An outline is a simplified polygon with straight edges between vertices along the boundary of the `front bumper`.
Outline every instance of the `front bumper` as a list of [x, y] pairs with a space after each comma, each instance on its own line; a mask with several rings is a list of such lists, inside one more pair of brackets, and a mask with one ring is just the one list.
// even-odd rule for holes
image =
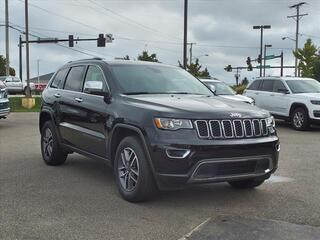
[[9, 100], [5, 100], [1, 99], [3, 100], [0, 99], [0, 118], [3, 118], [7, 116], [10, 112]]
[[[269, 178], [272, 173], [275, 172], [278, 166], [278, 160], [280, 148], [279, 139], [275, 136], [264, 138], [243, 141], [235, 140], [224, 140], [225, 145], [220, 141], [214, 145], [178, 145], [156, 144], [152, 146], [150, 153], [155, 172], [155, 176], [159, 187], [162, 190], [180, 189], [189, 184], [202, 183], [207, 183], [220, 182], [258, 177], [264, 179]], [[179, 149], [188, 151], [187, 157], [179, 153]], [[172, 153], [178, 153], [179, 157], [168, 155], [168, 149]]]

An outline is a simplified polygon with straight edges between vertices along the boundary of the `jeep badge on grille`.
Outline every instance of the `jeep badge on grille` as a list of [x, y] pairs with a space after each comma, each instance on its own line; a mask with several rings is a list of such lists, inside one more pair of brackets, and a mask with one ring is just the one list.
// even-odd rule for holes
[[240, 113], [232, 113], [231, 112], [230, 117], [237, 118], [241, 118], [242, 116], [242, 114]]

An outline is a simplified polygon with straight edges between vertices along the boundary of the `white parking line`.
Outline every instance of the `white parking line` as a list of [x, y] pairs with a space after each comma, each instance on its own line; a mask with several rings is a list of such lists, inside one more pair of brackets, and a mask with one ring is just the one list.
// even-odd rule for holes
[[293, 178], [280, 176], [273, 175], [265, 182], [270, 183], [276, 183], [291, 182], [295, 180]]
[[192, 234], [196, 231], [200, 230], [201, 227], [208, 222], [211, 218], [209, 218], [207, 219], [203, 222], [194, 228], [188, 233], [179, 239], [177, 240], [185, 240], [189, 239]]

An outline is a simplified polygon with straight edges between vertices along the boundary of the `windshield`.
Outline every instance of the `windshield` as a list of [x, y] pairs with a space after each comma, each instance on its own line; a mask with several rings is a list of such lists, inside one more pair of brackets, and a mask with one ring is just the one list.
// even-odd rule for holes
[[232, 88], [226, 84], [222, 82], [203, 82], [208, 86], [214, 86], [216, 90], [216, 94], [219, 95], [234, 95], [236, 94]]
[[115, 65], [111, 67], [117, 83], [124, 94], [168, 94], [172, 93], [181, 94], [189, 94], [210, 95], [214, 95], [211, 91], [197, 79], [183, 69], [176, 67], [171, 67], [156, 65]]
[[287, 80], [286, 82], [290, 89], [291, 89], [292, 93], [320, 93], [320, 84], [318, 81], [314, 80]]

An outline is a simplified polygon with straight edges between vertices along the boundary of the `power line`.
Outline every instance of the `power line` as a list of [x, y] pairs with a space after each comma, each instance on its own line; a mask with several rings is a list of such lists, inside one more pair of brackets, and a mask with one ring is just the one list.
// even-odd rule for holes
[[91, 3], [103, 9], [108, 12], [109, 12], [118, 17], [126, 20], [126, 22], [132, 25], [138, 26], [146, 30], [157, 33], [162, 35], [166, 35], [172, 38], [172, 37], [176, 39], [180, 40], [180, 39], [174, 36], [174, 37], [160, 31], [154, 28], [152, 28], [146, 25], [142, 24], [141, 23], [134, 20], [116, 12], [117, 11], [112, 10], [108, 8], [107, 8], [101, 4], [96, 3], [94, 0], [87, 0]]

